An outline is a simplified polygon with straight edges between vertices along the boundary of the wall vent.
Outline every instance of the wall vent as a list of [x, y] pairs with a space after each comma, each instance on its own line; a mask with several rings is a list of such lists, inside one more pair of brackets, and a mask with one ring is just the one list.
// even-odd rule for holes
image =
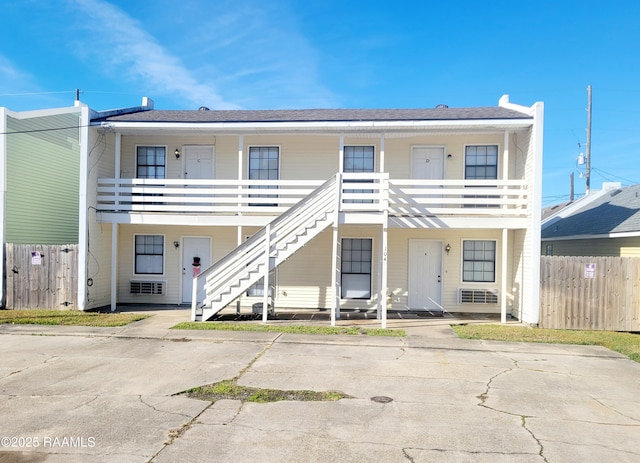
[[145, 295], [164, 295], [165, 293], [166, 281], [152, 281], [130, 280], [130, 294]]
[[498, 290], [492, 289], [468, 289], [458, 288], [458, 302], [461, 304], [498, 304]]

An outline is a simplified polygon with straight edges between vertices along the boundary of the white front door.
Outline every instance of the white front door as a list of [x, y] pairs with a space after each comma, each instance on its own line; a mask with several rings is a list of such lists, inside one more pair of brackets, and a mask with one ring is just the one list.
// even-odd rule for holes
[[418, 179], [442, 179], [444, 176], [444, 147], [414, 146], [412, 147], [411, 168], [411, 178]]
[[[211, 238], [205, 237], [184, 237], [182, 247], [182, 303], [192, 303], [192, 297], [193, 277], [208, 268], [211, 264]], [[201, 302], [204, 298], [204, 278], [198, 284], [197, 302]]]
[[183, 149], [185, 160], [185, 179], [214, 179], [214, 146], [185, 146]]
[[434, 310], [437, 311], [442, 310], [442, 290], [441, 286], [442, 276], [442, 241], [437, 241], [417, 239], [413, 239], [409, 241], [409, 265], [408, 288], [409, 292], [408, 303], [410, 309]]
[[[444, 147], [418, 146], [412, 147], [411, 166], [411, 176], [413, 179], [436, 180], [444, 178]], [[426, 208], [436, 208], [443, 207], [441, 203], [430, 202]], [[430, 199], [442, 198], [442, 195], [432, 195]]]

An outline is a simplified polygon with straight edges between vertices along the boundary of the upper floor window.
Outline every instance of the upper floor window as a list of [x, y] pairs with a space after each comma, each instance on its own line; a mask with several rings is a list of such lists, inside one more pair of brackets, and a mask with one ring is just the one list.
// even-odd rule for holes
[[160, 235], [135, 235], [135, 242], [134, 250], [135, 258], [135, 274], [163, 274], [164, 246], [164, 236]]
[[[363, 173], [374, 172], [374, 146], [345, 146], [343, 158], [343, 173]], [[344, 193], [355, 194], [360, 194], [365, 195], [373, 193], [373, 190], [363, 189], [347, 189]], [[370, 199], [349, 199], [343, 201], [346, 203], [369, 203], [374, 202]], [[345, 180], [345, 183], [359, 182], [360, 183], [372, 183], [372, 180]]]
[[[249, 147], [249, 165], [248, 178], [251, 180], [279, 180], [279, 147], [275, 146], [265, 146], [255, 147]], [[248, 188], [269, 189], [278, 189], [275, 185], [252, 185]], [[277, 206], [276, 203], [259, 202], [248, 204], [251, 206]], [[269, 195], [251, 194], [250, 198], [276, 198], [278, 195]]]
[[495, 272], [496, 264], [496, 241], [490, 240], [463, 240], [463, 282], [496, 282]]
[[264, 180], [279, 180], [279, 147], [249, 147], [249, 179]]
[[374, 146], [344, 146], [344, 157], [343, 172], [361, 173], [364, 172], [374, 172]]
[[465, 147], [465, 179], [497, 179], [498, 145], [471, 145]]
[[164, 179], [166, 174], [166, 151], [165, 147], [151, 146], [138, 146], [136, 156], [136, 178], [160, 179]]

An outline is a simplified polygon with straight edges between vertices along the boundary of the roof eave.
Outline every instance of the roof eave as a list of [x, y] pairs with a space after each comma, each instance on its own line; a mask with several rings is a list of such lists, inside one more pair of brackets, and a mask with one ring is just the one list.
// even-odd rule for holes
[[310, 121], [288, 122], [147, 122], [115, 121], [101, 122], [100, 126], [112, 128], [121, 131], [165, 130], [206, 131], [231, 131], [235, 132], [252, 131], [283, 131], [287, 130], [296, 131], [329, 131], [373, 129], [378, 130], [404, 130], [436, 128], [443, 129], [493, 129], [502, 130], [512, 128], [526, 128], [533, 125], [533, 120], [529, 118], [516, 118], [512, 119], [445, 120], [374, 121]]

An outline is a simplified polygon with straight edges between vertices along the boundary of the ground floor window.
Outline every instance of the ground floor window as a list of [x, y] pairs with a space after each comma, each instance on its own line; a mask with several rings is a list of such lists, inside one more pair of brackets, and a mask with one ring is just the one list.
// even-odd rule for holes
[[496, 241], [490, 240], [463, 240], [463, 282], [496, 282], [496, 277], [495, 273], [496, 265]]
[[134, 248], [135, 258], [135, 274], [163, 274], [164, 248], [164, 236], [160, 235], [136, 235]]
[[352, 299], [367, 299], [371, 298], [371, 280], [372, 258], [372, 239], [346, 238], [342, 239], [341, 256], [341, 297]]

